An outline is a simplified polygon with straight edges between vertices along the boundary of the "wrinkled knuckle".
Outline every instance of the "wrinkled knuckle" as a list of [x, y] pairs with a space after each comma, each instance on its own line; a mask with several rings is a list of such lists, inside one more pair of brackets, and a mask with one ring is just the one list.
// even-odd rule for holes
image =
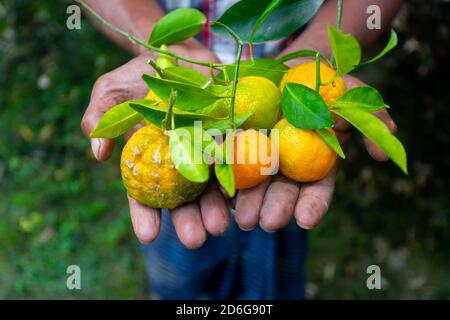
[[89, 131], [88, 124], [87, 114], [85, 113], [82, 118], [81, 123], [81, 127], [82, 131], [86, 134], [87, 134], [91, 133], [87, 131]]
[[115, 82], [113, 76], [112, 78], [111, 73], [108, 73], [101, 75], [96, 81], [94, 85], [95, 92], [96, 91], [100, 93], [107, 93], [111, 90], [114, 85]]
[[83, 115], [83, 117], [81, 121], [81, 125], [82, 131], [86, 134], [88, 137], [93, 129], [93, 127], [92, 123], [94, 120], [91, 113], [87, 112]]

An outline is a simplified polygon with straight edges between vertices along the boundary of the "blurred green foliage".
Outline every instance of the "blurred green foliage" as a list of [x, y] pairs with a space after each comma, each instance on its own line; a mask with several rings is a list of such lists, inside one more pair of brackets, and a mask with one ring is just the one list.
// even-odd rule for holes
[[[71, 1], [48, 1], [4, 0], [0, 5], [0, 298], [146, 298], [148, 293], [144, 262], [138, 243], [134, 237], [129, 219], [125, 193], [121, 184], [117, 150], [109, 163], [99, 164], [93, 160], [87, 139], [81, 134], [80, 121], [89, 100], [90, 90], [97, 77], [127, 61], [131, 57], [111, 44], [83, 18], [81, 31], [66, 29], [66, 9]], [[450, 94], [447, 85], [450, 51], [449, 3], [437, 0], [425, 2], [417, 0], [408, 2], [394, 24], [400, 38], [400, 45], [388, 58], [361, 72], [360, 76], [382, 92], [399, 127], [399, 136], [408, 151], [410, 176], [405, 176], [391, 163], [374, 163], [365, 152], [359, 139], [355, 139], [347, 148], [348, 157], [338, 178], [334, 202], [322, 226], [313, 232], [308, 267], [309, 273], [308, 296], [315, 298], [450, 298], [450, 202], [449, 198], [450, 140]], [[383, 291], [369, 291], [366, 287], [366, 267], [372, 264], [380, 265], [383, 277]], [[75, 263], [82, 268], [82, 291], [66, 290], [66, 267]]]
[[[90, 90], [97, 77], [127, 61], [131, 57], [106, 40], [83, 18], [81, 30], [69, 31], [66, 27], [66, 9], [71, 1], [6, 1], [0, 5], [0, 113], [0, 182], [0, 298], [115, 298], [146, 297], [147, 282], [141, 253], [130, 224], [126, 197], [121, 184], [117, 153], [106, 166], [93, 160], [88, 141], [80, 131], [80, 123], [84, 110], [89, 102]], [[66, 269], [72, 263], [82, 267], [82, 291], [69, 291], [66, 287]]]

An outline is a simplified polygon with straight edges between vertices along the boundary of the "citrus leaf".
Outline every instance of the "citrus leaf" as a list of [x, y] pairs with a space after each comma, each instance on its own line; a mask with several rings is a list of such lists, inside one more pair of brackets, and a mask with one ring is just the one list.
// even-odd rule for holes
[[[208, 114], [216, 108], [215, 104], [211, 105], [193, 112], [189, 111], [181, 110], [176, 107], [173, 108], [172, 112], [176, 115], [182, 116], [187, 118], [204, 119], [216, 119], [216, 118]], [[129, 102], [130, 106], [137, 105], [157, 111], [167, 113], [167, 105], [162, 105], [153, 101], [149, 100], [131, 100]]]
[[[317, 53], [317, 51], [309, 50], [300, 50], [298, 51], [292, 52], [285, 55], [277, 59], [276, 62], [281, 63], [282, 63], [295, 59], [302, 57], [315, 57]], [[321, 55], [322, 58], [326, 59], [326, 57]]]
[[335, 113], [346, 120], [378, 146], [391, 158], [393, 162], [397, 164], [404, 173], [407, 174], [407, 159], [405, 150], [401, 142], [393, 135], [390, 132], [384, 123], [379, 119], [377, 117], [366, 111], [358, 108], [345, 108], [343, 109], [338, 109], [334, 110]]
[[[161, 122], [166, 118], [167, 109], [159, 110], [154, 108], [150, 108], [141, 103], [131, 103], [130, 106], [133, 110], [137, 112], [146, 120], [159, 127], [161, 127]], [[188, 126], [193, 124], [196, 118], [191, 115], [184, 115], [174, 114], [175, 127]]]
[[[174, 67], [176, 64], [174, 57], [168, 55], [163, 53], [158, 53], [156, 63], [156, 65], [159, 69], [163, 69], [162, 70], [170, 67]], [[169, 51], [168, 47], [164, 44], [160, 46], [160, 49], [165, 51]]]
[[211, 105], [201, 109], [195, 111], [195, 113], [205, 119], [216, 120], [222, 119], [226, 119], [229, 117], [230, 103], [225, 99], [220, 99]]
[[[224, 134], [226, 133], [226, 130], [231, 128], [231, 121], [228, 117], [227, 119], [213, 120], [204, 120], [203, 123], [203, 127], [206, 129], [211, 129], [213, 128], [218, 130]], [[236, 127], [240, 127], [248, 118], [252, 116], [254, 112], [247, 112], [240, 115], [236, 115], [234, 120], [235, 124]]]
[[223, 163], [224, 164], [220, 164], [216, 163], [214, 167], [216, 177], [220, 185], [224, 188], [228, 195], [231, 198], [235, 196], [236, 189], [235, 188], [235, 182], [233, 170], [232, 165]]
[[343, 159], [347, 158], [346, 157], [336, 136], [328, 130], [326, 129], [319, 129], [321, 130], [316, 130], [316, 132], [323, 141], [331, 148]]
[[212, 90], [203, 89], [196, 86], [176, 81], [162, 79], [144, 74], [143, 79], [155, 94], [164, 101], [167, 102], [173, 89], [177, 92], [176, 106], [180, 109], [190, 111], [194, 111], [203, 108], [212, 104], [219, 99], [224, 98]]
[[170, 12], [161, 18], [155, 26], [150, 36], [148, 43], [153, 46], [168, 45], [176, 43], [185, 40], [194, 36], [200, 32], [207, 20], [203, 13], [196, 9], [190, 8], [180, 8]]
[[90, 136], [93, 138], [107, 138], [112, 139], [122, 135], [139, 123], [139, 122], [143, 120], [143, 117], [129, 106], [130, 101], [128, 101], [117, 105], [108, 110], [102, 117], [96, 127], [91, 133]]
[[[256, 32], [252, 35], [254, 29], [261, 17], [273, 1], [271, 0], [241, 0], [229, 8], [218, 20], [220, 23], [224, 24], [234, 31], [235, 34], [245, 43], [249, 43], [253, 40], [254, 43], [262, 42], [284, 38], [292, 34], [309, 21], [313, 17], [323, 2], [323, 0], [285, 0], [275, 8], [264, 20]], [[217, 24], [212, 24], [212, 30], [225, 37], [231, 37], [225, 28]]]
[[168, 131], [170, 152], [171, 160], [180, 174], [191, 182], [200, 183], [208, 181], [209, 177], [209, 169], [207, 164], [203, 160], [203, 156], [201, 150], [194, 148], [194, 139], [190, 136], [189, 131], [185, 130], [185, 128], [180, 128]]
[[398, 38], [396, 33], [392, 28], [391, 30], [390, 37], [384, 49], [374, 57], [371, 59], [365, 62], [359, 64], [355, 69], [355, 71], [376, 61], [380, 59], [398, 45]]
[[289, 123], [298, 128], [305, 129], [319, 129], [331, 127], [334, 123], [327, 105], [321, 96], [315, 91], [305, 86], [294, 83], [287, 83], [283, 90], [282, 97], [282, 111]]
[[340, 97], [330, 104], [335, 108], [359, 108], [369, 112], [372, 112], [387, 108], [387, 105], [385, 104], [381, 95], [377, 90], [372, 87], [366, 86], [356, 87], [351, 89], [345, 93]]
[[187, 126], [178, 129], [182, 130], [186, 130], [185, 134], [189, 134], [193, 142], [193, 147], [200, 151], [203, 155], [207, 155], [211, 161], [215, 159], [218, 161], [223, 161], [223, 151], [222, 149], [212, 135], [206, 131], [200, 126], [194, 125], [196, 126]]
[[330, 25], [328, 27], [328, 35], [334, 58], [335, 58], [337, 67], [337, 73], [340, 77], [350, 72], [360, 63], [361, 57], [361, 48], [358, 42], [354, 36], [350, 34], [343, 34], [341, 31]]
[[[264, 77], [279, 85], [284, 75], [289, 68], [282, 63], [272, 59], [268, 58], [263, 58], [259, 59], [254, 59], [253, 62], [250, 60], [242, 60], [240, 64], [239, 77], [248, 76], [257, 76]], [[226, 66], [226, 71], [229, 75], [233, 74], [235, 68], [235, 64], [231, 64]], [[216, 76], [220, 79], [225, 80], [225, 75], [223, 70]]]
[[209, 82], [209, 78], [197, 71], [193, 69], [185, 67], [179, 66], [172, 67], [166, 68], [162, 70], [163, 78], [184, 83], [195, 85], [201, 87], [205, 86]]
[[256, 33], [261, 26], [271, 13], [280, 5], [283, 0], [272, 0], [268, 6], [265, 9], [258, 19], [253, 27], [249, 43], [253, 43]]

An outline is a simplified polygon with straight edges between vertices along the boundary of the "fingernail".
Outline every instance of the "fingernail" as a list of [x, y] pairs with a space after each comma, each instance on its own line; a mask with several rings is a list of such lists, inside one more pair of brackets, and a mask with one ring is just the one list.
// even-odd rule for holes
[[299, 227], [303, 228], [301, 229], [309, 230], [313, 228], [312, 226], [303, 224], [300, 220], [297, 219], [296, 221]]
[[94, 155], [94, 156], [98, 161], [100, 157], [101, 146], [102, 147], [101, 139], [97, 138], [93, 138], [92, 140], [91, 138], [91, 145], [92, 151]]
[[260, 223], [262, 222], [260, 221], [259, 225], [262, 230], [268, 233], [273, 233], [276, 231], [274, 230], [269, 230], [265, 228], [264, 223]]
[[244, 228], [239, 225], [238, 225], [241, 230], [246, 232], [251, 231], [254, 229], [256, 228], [254, 227], [248, 228]]

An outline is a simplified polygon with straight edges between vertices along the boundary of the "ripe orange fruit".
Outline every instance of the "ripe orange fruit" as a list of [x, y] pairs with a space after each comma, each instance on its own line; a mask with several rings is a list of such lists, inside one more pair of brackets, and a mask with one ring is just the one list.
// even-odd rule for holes
[[[337, 159], [337, 155], [314, 131], [301, 129], [295, 127], [289, 123], [286, 119], [282, 119], [274, 127], [271, 134], [274, 134], [274, 130], [278, 129], [279, 139], [278, 145], [279, 149], [279, 165], [281, 173], [285, 176], [293, 180], [300, 182], [310, 182], [319, 180], [325, 177], [334, 165]], [[333, 130], [329, 129], [333, 134]]]
[[160, 128], [150, 124], [141, 128], [133, 134], [126, 144], [122, 152], [121, 159], [121, 168], [123, 183], [129, 195], [130, 196], [141, 203], [153, 208], [174, 208], [182, 204], [193, 200], [204, 190], [206, 183], [200, 184], [191, 182], [185, 178], [177, 171], [170, 158], [169, 139]]
[[[272, 159], [271, 142], [270, 138], [264, 134], [253, 129], [248, 129], [250, 130], [241, 131], [234, 136], [233, 141], [233, 169], [236, 189], [247, 189], [255, 186], [261, 183], [270, 175], [275, 174], [274, 170], [277, 169], [278, 159]], [[230, 152], [230, 150], [226, 149], [226, 153]]]
[[[320, 65], [320, 76], [322, 84], [323, 83], [331, 82], [325, 86], [321, 86], [319, 90], [320, 94], [328, 105], [347, 91], [347, 89], [344, 80], [340, 77], [336, 75], [336, 71], [329, 67], [322, 62]], [[280, 84], [280, 88], [282, 91], [286, 83], [296, 83], [301, 84], [314, 90], [316, 85], [316, 64], [314, 60], [310, 62], [303, 63], [289, 69]]]

